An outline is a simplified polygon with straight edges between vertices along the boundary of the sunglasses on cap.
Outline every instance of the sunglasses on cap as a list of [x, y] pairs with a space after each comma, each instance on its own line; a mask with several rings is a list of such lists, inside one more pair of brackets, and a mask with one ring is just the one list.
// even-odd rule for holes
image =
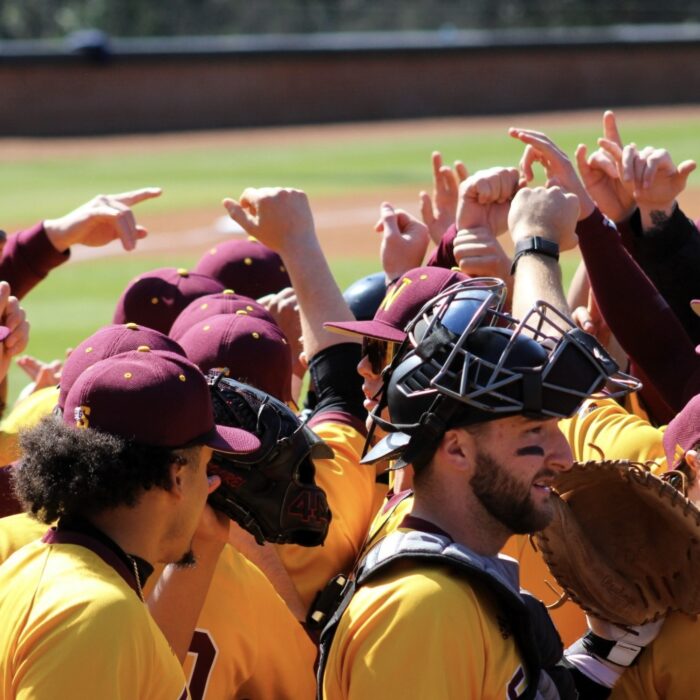
[[362, 343], [362, 357], [367, 357], [373, 373], [379, 376], [384, 369], [392, 362], [396, 349], [396, 343], [364, 336]]

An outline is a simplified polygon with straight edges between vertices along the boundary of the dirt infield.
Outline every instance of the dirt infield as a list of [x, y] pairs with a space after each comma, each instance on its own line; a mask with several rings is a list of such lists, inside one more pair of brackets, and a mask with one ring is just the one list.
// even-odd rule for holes
[[[393, 122], [366, 123], [167, 134], [61, 139], [2, 139], [0, 161], [7, 164], [52, 156], [89, 154], [118, 157], [121, 153], [142, 151], [147, 146], [150, 152], [212, 146], [225, 147], [243, 144], [249, 148], [263, 142], [267, 147], [278, 144], [332, 141], [354, 138], [380, 141], [406, 135], [424, 136], [432, 131], [443, 135], [506, 127], [527, 122], [544, 129], [554, 126], [599, 125], [600, 110], [591, 111]], [[375, 190], [359, 191], [347, 196], [316, 197], [312, 200], [319, 236], [328, 257], [346, 256], [361, 257], [377, 254], [378, 240], [373, 228], [381, 200], [389, 200], [396, 206], [418, 214], [418, 191], [412, 186], [383, 191], [379, 197]], [[176, 248], [183, 253], [197, 253], [228, 236], [226, 221], [221, 218], [225, 212], [215, 206], [170, 214], [149, 214], [138, 218], [150, 230], [150, 236], [140, 244], [138, 254], [153, 255]], [[633, 119], [639, 122], [657, 122], [666, 117], [697, 118], [700, 125], [700, 106], [617, 110], [620, 120]], [[696, 218], [700, 217], [700, 185], [694, 183], [682, 196], [681, 203], [687, 213]], [[77, 252], [76, 260], [118, 253], [119, 246]], [[426, 187], [430, 186], [429, 166], [426, 158]]]

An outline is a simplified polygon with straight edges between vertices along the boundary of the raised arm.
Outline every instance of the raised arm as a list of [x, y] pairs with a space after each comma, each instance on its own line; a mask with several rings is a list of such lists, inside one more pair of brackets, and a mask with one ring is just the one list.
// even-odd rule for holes
[[621, 184], [638, 205], [638, 209], [628, 222], [628, 228], [632, 236], [628, 247], [640, 266], [649, 277], [682, 323], [694, 343], [700, 343], [700, 320], [690, 309], [690, 300], [700, 297], [700, 283], [697, 273], [700, 262], [700, 237], [694, 224], [680, 211], [677, 200], [686, 185], [688, 176], [695, 168], [695, 162], [687, 160], [676, 166], [667, 150], [649, 147], [639, 150], [632, 144], [622, 147], [611, 141], [601, 138], [601, 144], [614, 165]]
[[[519, 191], [512, 202], [508, 220], [510, 235], [516, 247], [534, 237], [540, 238], [559, 247], [561, 240], [569, 239], [575, 228], [579, 210], [578, 197], [557, 187], [545, 188], [539, 187], [532, 189], [526, 188]], [[558, 255], [542, 254], [532, 251], [515, 257], [514, 269], [513, 316], [521, 319], [536, 301], [542, 300], [551, 304], [565, 316], [570, 313], [562, 285], [561, 271], [558, 260]]]
[[[589, 157], [586, 145], [581, 144], [576, 151], [576, 160], [580, 176], [587, 191], [600, 211], [618, 225], [628, 219], [636, 209], [637, 205], [631, 192], [626, 188], [621, 180], [615, 160], [604, 148], [598, 148]], [[603, 116], [603, 138], [612, 143], [622, 148], [622, 141], [614, 112], [607, 110]]]
[[78, 244], [94, 247], [105, 245], [113, 240], [120, 240], [125, 250], [129, 251], [135, 249], [137, 240], [144, 238], [147, 234], [147, 230], [136, 222], [132, 207], [141, 202], [160, 196], [162, 190], [158, 188], [144, 188], [132, 191], [108, 195], [99, 195], [61, 218], [44, 220], [44, 227], [47, 236], [57, 251], [64, 252], [73, 245]]
[[[511, 130], [511, 134], [528, 143], [536, 142], [540, 150], [546, 151], [545, 160], [553, 164], [558, 184], [583, 199], [582, 209], [576, 229], [580, 248], [597, 302], [607, 323], [625, 351], [654, 385], [665, 402], [675, 411], [679, 411], [700, 388], [700, 361], [686, 333], [668, 305], [625, 248], [614, 225], [598, 211], [585, 190], [567, 156], [543, 134], [522, 139], [523, 130]], [[636, 309], [643, 309], [644, 313], [635, 314], [634, 323], [630, 323], [630, 314]], [[650, 340], [663, 337], [663, 343]]]
[[247, 188], [238, 200], [226, 199], [224, 205], [232, 218], [248, 233], [279, 254], [283, 258], [300, 306], [302, 333], [306, 355], [309, 360], [322, 350], [331, 346], [350, 342], [347, 338], [324, 330], [323, 323], [328, 320], [349, 321], [355, 320], [333, 277], [316, 235], [313, 218], [306, 194], [300, 190], [284, 188]]
[[58, 219], [48, 219], [9, 238], [2, 249], [0, 261], [0, 279], [7, 281], [11, 286], [15, 296], [20, 300], [53, 269], [67, 260], [71, 245], [102, 246], [118, 238], [126, 250], [133, 250], [137, 240], [147, 236], [147, 230], [136, 223], [131, 207], [140, 202], [159, 196], [162, 191], [158, 188], [146, 188], [118, 194], [98, 196]]

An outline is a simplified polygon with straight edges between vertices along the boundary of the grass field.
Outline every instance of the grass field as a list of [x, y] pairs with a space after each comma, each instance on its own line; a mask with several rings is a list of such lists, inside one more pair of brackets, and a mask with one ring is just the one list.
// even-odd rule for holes
[[[11, 229], [33, 221], [38, 216], [53, 217], [92, 197], [97, 191], [110, 192], [132, 189], [137, 182], [163, 186], [168, 196], [147, 205], [153, 211], [181, 211], [208, 205], [249, 185], [288, 184], [304, 189], [312, 196], [337, 195], [351, 191], [403, 186], [425, 187], [429, 185], [428, 156], [433, 149], [441, 150], [447, 162], [461, 157], [472, 171], [497, 164], [516, 164], [522, 149], [518, 143], [506, 136], [502, 117], [497, 126], [489, 127], [482, 118], [470, 129], [468, 119], [460, 133], [443, 133], [439, 126], [411, 129], [399, 128], [388, 138], [372, 135], [372, 130], [365, 125], [352, 136], [335, 139], [320, 127], [324, 136], [315, 143], [308, 137], [297, 143], [292, 129], [284, 143], [276, 139], [267, 148], [257, 132], [252, 146], [244, 142], [216, 145], [216, 135], [204, 143], [183, 135], [179, 142], [171, 139], [169, 148], [100, 151], [99, 139], [83, 140], [73, 156], [67, 155], [24, 158], [2, 157], [5, 166], [0, 172], [0, 209], [3, 213], [3, 225]], [[631, 117], [625, 120], [625, 137], [640, 144], [663, 145], [680, 159], [700, 157], [697, 115], [674, 118], [672, 114], [657, 124]], [[590, 113], [590, 118], [571, 127], [550, 128], [547, 132], [570, 154], [581, 141], [592, 147], [600, 133], [598, 113]], [[537, 118], [513, 117], [514, 124], [538, 127]]]
[[[505, 135], [506, 120], [501, 118], [408, 124], [346, 127], [338, 132], [330, 127], [245, 132], [232, 137], [229, 133], [142, 138], [84, 139], [73, 141], [0, 141], [0, 207], [8, 232], [43, 218], [60, 215], [100, 192], [116, 192], [144, 185], [161, 185], [168, 195], [140, 206], [139, 214], [177, 217], [195, 209], [210, 207], [215, 211], [222, 197], [240, 192], [246, 186], [287, 184], [307, 190], [314, 202], [361, 193], [378, 204], [386, 190], [413, 192], [430, 187], [429, 155], [434, 148], [442, 151], [447, 162], [461, 157], [472, 172], [485, 166], [516, 164], [522, 149]], [[23, 303], [33, 326], [29, 352], [46, 360], [56, 357], [109, 320], [117, 297], [129, 279], [147, 269], [165, 265], [190, 266], [197, 256], [177, 250], [156, 255], [116, 256], [70, 263], [52, 273]], [[651, 119], [647, 113], [624, 112], [624, 138], [667, 147], [677, 159], [700, 158], [698, 112], [666, 113], [663, 119]], [[562, 116], [548, 132], [570, 154], [580, 141], [593, 146], [599, 133], [599, 113], [583, 113], [570, 118]], [[330, 260], [341, 287], [378, 267], [373, 257], [344, 257]], [[11, 396], [15, 395], [24, 382], [17, 368], [11, 373]], [[516, 125], [539, 127], [538, 118], [521, 117], [510, 120]], [[565, 273], [568, 278], [576, 260], [568, 258]]]

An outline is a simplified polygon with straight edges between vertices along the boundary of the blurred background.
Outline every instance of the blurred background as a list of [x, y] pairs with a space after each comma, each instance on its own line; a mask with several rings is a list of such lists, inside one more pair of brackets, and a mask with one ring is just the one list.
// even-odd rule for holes
[[0, 92], [5, 100], [0, 115], [0, 134], [29, 136], [122, 133], [468, 115], [632, 105], [695, 103], [700, 87], [700, 2], [633, 0], [614, 2], [599, 0], [258, 0], [249, 3], [226, 0], [174, 0], [164, 3], [124, 0], [0, 0]]
[[575, 26], [596, 26], [625, 23], [635, 24], [696, 22], [700, 20], [700, 6], [697, 2], [640, 0], [613, 2], [606, 0], [452, 0], [256, 0], [252, 2], [237, 2], [230, 0], [171, 0], [161, 3], [136, 0], [4, 0], [0, 4], [1, 37], [7, 39], [59, 38], [88, 26], [119, 37], [289, 33], [369, 31], [480, 29]]
[[[70, 263], [58, 269], [23, 301], [33, 328], [28, 351], [46, 361], [58, 357], [111, 318], [117, 296], [132, 277], [155, 266], [192, 266], [209, 247], [233, 234], [220, 203], [223, 196], [238, 196], [245, 186], [286, 185], [309, 192], [321, 241], [341, 287], [378, 268], [378, 238], [374, 228], [380, 202], [388, 200], [418, 216], [418, 192], [432, 189], [431, 151], [440, 149], [447, 163], [461, 158], [471, 171], [494, 165], [517, 165], [522, 148], [506, 135], [509, 124], [546, 130], [570, 155], [580, 141], [594, 149], [603, 109], [615, 108], [624, 140], [668, 148], [675, 160], [700, 159], [700, 1], [620, 0], [256, 0], [247, 3], [230, 0], [0, 0], [0, 226], [10, 233], [44, 219], [62, 215], [96, 195], [160, 185], [163, 197], [140, 205], [134, 214], [150, 233], [134, 253], [126, 255], [116, 243], [103, 249], [75, 249]], [[693, 175], [681, 202], [690, 217], [700, 218], [700, 190]], [[569, 277], [578, 259], [564, 255], [564, 272]], [[12, 395], [23, 385], [16, 368], [11, 377]]]

